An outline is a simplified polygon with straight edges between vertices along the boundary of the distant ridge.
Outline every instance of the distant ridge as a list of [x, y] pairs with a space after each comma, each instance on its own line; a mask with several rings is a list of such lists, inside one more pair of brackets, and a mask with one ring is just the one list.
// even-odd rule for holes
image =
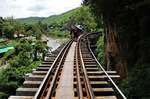
[[43, 20], [44, 19], [46, 18], [42, 17], [29, 17], [27, 18], [20, 18], [16, 19], [18, 22], [28, 24], [34, 24], [38, 22]]
[[63, 13], [59, 15], [54, 15], [47, 17], [35, 17], [21, 18], [16, 19], [18, 22], [26, 24], [34, 24], [39, 22], [40, 21], [43, 23], [51, 24], [55, 23], [59, 23], [57, 24], [62, 23], [63, 23], [67, 21], [68, 19], [69, 21], [69, 18], [77, 12], [80, 8], [81, 7], [74, 9], [67, 12]]

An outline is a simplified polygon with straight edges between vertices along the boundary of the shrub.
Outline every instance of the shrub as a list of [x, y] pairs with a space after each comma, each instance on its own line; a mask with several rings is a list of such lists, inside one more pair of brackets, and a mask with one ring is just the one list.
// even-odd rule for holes
[[103, 35], [99, 37], [99, 41], [98, 39], [96, 46], [97, 44], [96, 54], [97, 52], [97, 57], [99, 61], [103, 66], [104, 64], [104, 35]]

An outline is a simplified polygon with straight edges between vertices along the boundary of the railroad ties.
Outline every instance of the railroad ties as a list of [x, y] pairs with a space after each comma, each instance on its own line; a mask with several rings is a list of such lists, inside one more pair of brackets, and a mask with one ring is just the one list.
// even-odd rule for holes
[[15, 96], [11, 96], [7, 99], [33, 99], [34, 96], [38, 89], [44, 78], [47, 73], [47, 72], [51, 66], [57, 56], [62, 48], [64, 47], [64, 44], [61, 45], [61, 46], [56, 49], [56, 50], [51, 53], [48, 53], [46, 58], [45, 61], [41, 62], [43, 63], [35, 69], [33, 69], [32, 73], [28, 74], [26, 74], [25, 80], [22, 87], [21, 87], [16, 90], [16, 94]]
[[[94, 97], [93, 99], [116, 99], [117, 98], [113, 88], [112, 87], [108, 81], [108, 77], [105, 74], [98, 66], [98, 65], [90, 53], [90, 52], [87, 47], [86, 42], [82, 42], [81, 44], [81, 48], [82, 58], [84, 63], [85, 69], [85, 75], [84, 74], [83, 72], [82, 72], [84, 68], [82, 68], [81, 64], [79, 67], [80, 72], [80, 76], [82, 88], [83, 98], [87, 97], [89, 98], [87, 99], [92, 99], [92, 98], [93, 97]], [[91, 89], [90, 89], [93, 94], [94, 95], [91, 98], [90, 96], [88, 97], [87, 87], [86, 89], [87, 84], [86, 86], [85, 82], [85, 77], [83, 77], [86, 75], [87, 76]], [[116, 80], [120, 78], [120, 76], [118, 75], [116, 71], [106, 71], [110, 76], [112, 79]], [[77, 82], [77, 78], [76, 76], [77, 76], [76, 72], [74, 72], [74, 84], [75, 92], [75, 96], [76, 98], [79, 94], [77, 90], [78, 86]]]
[[[89, 47], [89, 42], [85, 37], [84, 35], [79, 38], [77, 42], [71, 41], [52, 54], [48, 55], [48, 57], [46, 61], [45, 61], [30, 74], [26, 77], [22, 87], [17, 89], [16, 92], [16, 96], [10, 96], [9, 99], [117, 99], [118, 97], [116, 91], [112, 85], [109, 78], [110, 77], [114, 80], [118, 80], [120, 77], [117, 73], [116, 71], [103, 71], [99, 66], [99, 65], [91, 53], [91, 51]], [[107, 73], [108, 75], [105, 74]]]

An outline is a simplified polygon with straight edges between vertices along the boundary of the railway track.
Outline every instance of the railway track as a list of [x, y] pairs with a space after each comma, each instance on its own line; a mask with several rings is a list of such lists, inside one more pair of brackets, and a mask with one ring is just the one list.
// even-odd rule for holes
[[84, 34], [82, 35], [78, 38], [77, 42], [71, 41], [73, 40], [70, 41], [59, 50], [55, 52], [55, 55], [49, 55], [49, 58], [41, 64], [38, 68], [33, 71], [31, 75], [28, 76], [23, 84], [23, 87], [16, 90], [16, 96], [10, 96], [9, 99], [126, 99], [126, 98], [117, 86], [113, 80], [117, 80], [120, 76], [118, 75], [116, 71], [105, 71], [104, 69], [97, 60], [92, 51], [90, 45], [91, 44], [89, 38], [92, 35], [98, 35], [95, 33], [90, 33], [88, 34]]

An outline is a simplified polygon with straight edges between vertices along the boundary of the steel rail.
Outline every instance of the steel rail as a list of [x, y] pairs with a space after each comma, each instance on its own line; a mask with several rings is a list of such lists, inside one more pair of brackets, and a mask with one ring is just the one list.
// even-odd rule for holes
[[77, 61], [79, 61], [78, 57], [79, 59], [78, 52], [79, 45], [77, 43], [76, 48], [76, 53], [75, 51], [76, 59], [76, 67], [77, 81], [77, 85], [78, 89], [77, 87], [78, 92], [79, 96], [78, 94], [79, 99], [83, 99], [83, 93], [81, 81], [80, 76], [79, 66], [79, 62]]
[[41, 97], [44, 93], [46, 89], [45, 87], [47, 86], [49, 81], [50, 81], [50, 77], [49, 77], [52, 72], [53, 68], [56, 67], [57, 63], [61, 56], [64, 51], [69, 44], [71, 41], [72, 43], [72, 40], [70, 41], [65, 45], [56, 58], [48, 71], [41, 84], [33, 99], [40, 99]]
[[[113, 85], [119, 93], [123, 99], [127, 99], [125, 95], [123, 93], [115, 83], [109, 75], [105, 70], [101, 64], [99, 62], [93, 52], [90, 47], [90, 43], [88, 38], [87, 36], [88, 46], [88, 47], [93, 57], [99, 66], [108, 78]], [[86, 36], [90, 35], [95, 33], [90, 33]]]
[[71, 46], [72, 42], [70, 43], [69, 44], [65, 50], [58, 65], [57, 70], [56, 69], [55, 74], [49, 88], [48, 87], [48, 91], [45, 99], [51, 99], [52, 93], [54, 88], [56, 84], [57, 79], [59, 74], [60, 69], [62, 66], [63, 60], [64, 60], [68, 50], [69, 50], [70, 46]]
[[81, 64], [83, 71], [85, 81], [84, 79], [85, 83], [85, 85], [89, 99], [95, 99], [94, 96], [94, 94], [90, 83], [88, 78], [86, 69], [84, 63], [82, 55], [80, 41], [81, 43], [81, 37], [85, 36], [86, 35], [81, 35], [78, 40], [79, 46], [79, 53]]

